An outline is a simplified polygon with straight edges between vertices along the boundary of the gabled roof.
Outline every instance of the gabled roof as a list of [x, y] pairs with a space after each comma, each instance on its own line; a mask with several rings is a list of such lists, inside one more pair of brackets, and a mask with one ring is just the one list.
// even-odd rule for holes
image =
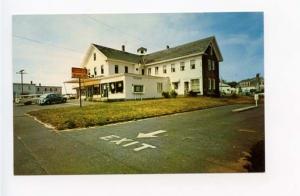
[[91, 44], [95, 47], [101, 52], [108, 58], [110, 59], [121, 60], [134, 63], [138, 63], [142, 62], [146, 64], [159, 62], [176, 58], [179, 58], [184, 56], [202, 53], [204, 53], [210, 44], [212, 45], [212, 46], [215, 50], [217, 57], [219, 61], [223, 61], [223, 59], [220, 51], [218, 45], [214, 36], [210, 37], [209, 37], [192, 42], [181, 45], [171, 48], [166, 49], [156, 52], [145, 55], [139, 55], [107, 47], [95, 44]]
[[153, 63], [157, 62], [171, 59], [183, 56], [185, 56], [197, 53], [204, 53], [210, 44], [212, 43], [215, 49], [220, 61], [223, 61], [222, 56], [219, 49], [214, 36], [202, 39], [192, 42], [177, 46], [178, 47], [170, 48], [156, 52], [146, 55], [145, 56], [145, 63]]
[[94, 46], [100, 51], [108, 58], [113, 59], [126, 61], [135, 63], [139, 63], [141, 59], [140, 55], [138, 55], [123, 51], [114, 49], [107, 47], [102, 46], [95, 44], [91, 44]]

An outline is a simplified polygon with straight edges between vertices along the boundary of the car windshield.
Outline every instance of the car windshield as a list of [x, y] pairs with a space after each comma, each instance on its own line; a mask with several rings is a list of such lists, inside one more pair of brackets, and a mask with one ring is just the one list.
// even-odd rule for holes
[[39, 97], [41, 98], [45, 98], [49, 95], [48, 94], [44, 94]]

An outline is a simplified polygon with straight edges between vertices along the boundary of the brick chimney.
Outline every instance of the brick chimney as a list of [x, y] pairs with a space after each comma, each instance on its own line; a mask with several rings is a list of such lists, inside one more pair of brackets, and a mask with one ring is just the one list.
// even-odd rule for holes
[[125, 52], [125, 45], [122, 45], [122, 51]]

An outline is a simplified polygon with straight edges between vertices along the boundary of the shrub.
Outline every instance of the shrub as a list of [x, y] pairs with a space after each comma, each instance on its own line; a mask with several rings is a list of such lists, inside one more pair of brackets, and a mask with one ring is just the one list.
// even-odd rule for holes
[[170, 98], [170, 96], [169, 92], [162, 92], [162, 96], [165, 98]]
[[88, 97], [87, 99], [86, 97], [86, 101], [93, 101], [93, 98], [92, 97]]
[[69, 129], [75, 128], [76, 126], [75, 122], [72, 120], [67, 120], [66, 122], [65, 120], [66, 127]]
[[236, 93], [232, 93], [230, 97], [233, 98], [238, 98], [238, 95]]
[[189, 91], [188, 95], [192, 97], [196, 97], [198, 93], [193, 91]]
[[176, 98], [178, 94], [177, 93], [175, 90], [171, 90], [170, 93], [169, 93], [171, 98]]

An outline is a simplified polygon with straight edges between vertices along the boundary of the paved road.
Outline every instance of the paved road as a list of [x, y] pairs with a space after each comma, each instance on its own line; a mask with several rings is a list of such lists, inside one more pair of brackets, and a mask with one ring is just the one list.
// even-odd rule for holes
[[[41, 108], [38, 106], [14, 106], [14, 171], [16, 175], [46, 174], [108, 174], [131, 173], [185, 173], [218, 172], [239, 172], [244, 171], [239, 159], [244, 156], [243, 152], [248, 151], [250, 147], [260, 140], [264, 138], [264, 111], [263, 107], [239, 113], [232, 113], [232, 109], [242, 107], [238, 105], [233, 105], [154, 118], [113, 125], [55, 133], [24, 114], [28, 111]], [[137, 138], [139, 133], [153, 133], [155, 137]], [[64, 107], [68, 105], [53, 105], [45, 107]]]

